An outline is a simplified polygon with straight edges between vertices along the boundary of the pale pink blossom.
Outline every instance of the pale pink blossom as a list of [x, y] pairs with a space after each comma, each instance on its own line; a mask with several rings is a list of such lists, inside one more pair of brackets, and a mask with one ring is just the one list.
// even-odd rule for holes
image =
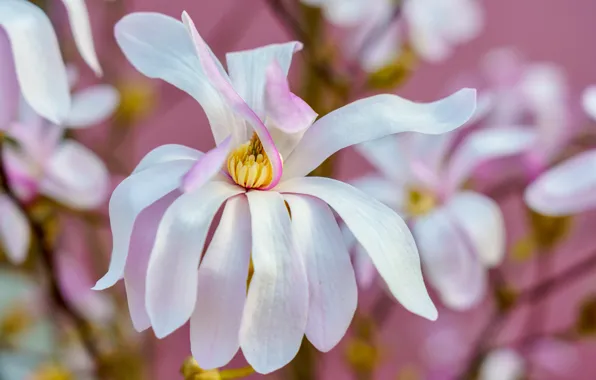
[[[331, 155], [344, 147], [403, 131], [414, 130], [431, 134], [449, 131], [463, 124], [474, 112], [476, 91], [466, 89], [435, 103], [419, 104], [388, 94], [356, 101], [315, 121], [316, 113], [289, 89], [286, 77], [293, 54], [302, 44], [293, 42], [226, 54], [227, 72], [214, 56], [185, 12], [182, 16], [183, 23], [159, 13], [137, 13], [126, 16], [116, 26], [116, 39], [130, 62], [145, 76], [163, 79], [193, 96], [205, 110], [217, 146], [206, 154], [180, 145], [164, 145], [146, 155], [131, 175], [116, 188], [110, 201], [110, 217], [114, 244], [108, 273], [96, 284], [95, 289], [108, 288], [124, 277], [132, 321], [138, 331], [151, 327], [159, 338], [166, 336], [190, 320], [192, 354], [201, 366], [206, 369], [225, 366], [241, 347], [248, 362], [260, 373], [269, 373], [287, 364], [296, 355], [304, 335], [321, 351], [331, 350], [345, 334], [356, 308], [357, 292], [353, 269], [332, 209], [337, 212], [368, 252], [393, 295], [407, 309], [426, 318], [436, 319], [437, 312], [425, 289], [415, 243], [404, 221], [392, 210], [349, 185], [328, 178], [304, 177]], [[223, 213], [210, 243], [206, 246], [207, 233], [217, 211], [223, 206]], [[246, 279], [251, 258], [255, 270], [249, 285]]]

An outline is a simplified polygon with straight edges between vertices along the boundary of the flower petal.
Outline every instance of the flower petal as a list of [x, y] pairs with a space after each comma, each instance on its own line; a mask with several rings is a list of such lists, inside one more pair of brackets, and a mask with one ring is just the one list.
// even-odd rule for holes
[[519, 127], [498, 127], [500, 128], [485, 129], [470, 134], [466, 138], [454, 153], [449, 163], [447, 170], [447, 182], [446, 186], [449, 191], [454, 191], [465, 181], [480, 164], [496, 159], [521, 154], [531, 149], [536, 141], [536, 132], [529, 128]]
[[0, 3], [0, 27], [3, 27], [8, 35], [11, 44], [17, 76], [23, 96], [36, 112], [54, 123], [59, 124], [67, 118], [70, 108], [70, 95], [65, 66], [62, 60], [56, 35], [49, 20], [42, 10], [29, 2], [17, 0], [5, 0]]
[[231, 199], [226, 203], [222, 217], [199, 268], [198, 275], [197, 306], [190, 320], [191, 347], [193, 356], [203, 369], [211, 369], [225, 366], [232, 359], [239, 349], [239, 332], [247, 291], [247, 278], [249, 267], [251, 243], [250, 212], [246, 197], [238, 196]]
[[70, 128], [83, 128], [101, 123], [111, 116], [116, 109], [120, 100], [120, 96], [118, 92], [114, 87], [107, 85], [97, 85], [88, 88], [73, 95], [71, 112], [65, 124]]
[[594, 120], [596, 120], [596, 86], [588, 86], [584, 91], [582, 95], [582, 104], [584, 111], [588, 116]]
[[130, 247], [124, 271], [124, 281], [126, 292], [129, 311], [134, 328], [139, 332], [143, 331], [150, 327], [151, 323], [147, 313], [145, 301], [147, 269], [151, 252], [153, 247], [159, 224], [166, 210], [181, 194], [180, 192], [175, 190], [158, 200], [154, 203], [140, 212], [135, 221], [130, 241]]
[[198, 267], [209, 227], [215, 214], [223, 203], [229, 198], [244, 191], [244, 189], [224, 182], [212, 181], [193, 192], [184, 194], [174, 201], [165, 213], [159, 225], [153, 249], [149, 261], [146, 283], [146, 301], [147, 311], [156, 336], [162, 338], [168, 335], [184, 324], [190, 317], [195, 307], [197, 295]]
[[425, 288], [420, 267], [420, 260], [414, 240], [404, 221], [393, 211], [386, 206], [351, 186], [341, 182], [326, 178], [318, 177], [305, 177], [290, 180], [281, 184], [276, 190], [285, 193], [293, 193], [310, 195], [319, 198], [331, 206], [340, 216], [359, 242], [367, 251], [379, 273], [386, 282], [391, 292], [404, 307], [414, 313], [434, 321], [437, 317], [437, 312]]
[[40, 184], [40, 192], [66, 205], [76, 208], [93, 208], [98, 206], [107, 198], [109, 182], [109, 173], [104, 163], [90, 150], [77, 142], [70, 140], [64, 140], [58, 147], [47, 163], [45, 175]]
[[102, 72], [95, 50], [92, 34], [88, 11], [84, 0], [62, 0], [67, 10], [69, 21], [77, 48], [84, 60], [95, 73], [96, 75], [101, 76]]
[[523, 357], [512, 349], [503, 348], [491, 352], [484, 360], [481, 366], [479, 376], [479, 380], [514, 380], [522, 378], [524, 375], [526, 366]]
[[[228, 80], [218, 68], [217, 63], [212, 54], [209, 48], [196, 29], [192, 20], [185, 11], [182, 15], [183, 21], [192, 37], [202, 67], [211, 83], [219, 92], [224, 99], [228, 106], [241, 116], [248, 121], [258, 136], [267, 155], [272, 165], [273, 171], [273, 178], [271, 184], [263, 189], [267, 190], [277, 185], [282, 174], [282, 164], [280, 155], [268, 130], [261, 120], [239, 95]], [[236, 131], [231, 131], [233, 135]]]
[[462, 192], [453, 197], [445, 206], [446, 211], [454, 218], [454, 222], [464, 231], [469, 238], [476, 254], [483, 265], [490, 267], [494, 267], [501, 263], [505, 255], [505, 225], [502, 213], [497, 203], [491, 199], [478, 193], [470, 192]]
[[291, 211], [293, 238], [297, 254], [303, 258], [307, 273], [309, 288], [309, 298], [308, 321], [306, 328], [306, 335], [309, 340], [318, 350], [326, 352], [336, 346], [345, 334], [352, 320], [357, 304], [357, 288], [354, 271], [340, 230], [334, 215], [326, 204], [314, 197], [291, 195], [287, 194], [283, 197], [288, 203]]
[[232, 137], [230, 136], [217, 146], [200, 157], [192, 168], [184, 175], [181, 187], [184, 192], [189, 192], [199, 188], [209, 181], [218, 174], [226, 162], [229, 153], [232, 147]]
[[17, 113], [20, 95], [19, 87], [16, 75], [15, 70], [10, 43], [8, 36], [4, 30], [0, 27], [0, 115], [0, 130], [6, 129], [8, 123], [14, 121], [17, 117]]
[[389, 136], [355, 145], [354, 149], [360, 154], [376, 169], [393, 182], [405, 184], [411, 177], [407, 154], [407, 145], [401, 135], [398, 136]]
[[328, 157], [342, 148], [401, 132], [412, 131], [430, 134], [440, 134], [454, 129], [462, 125], [473, 115], [475, 108], [476, 91], [472, 89], [464, 89], [446, 98], [432, 103], [421, 104], [409, 101], [394, 95], [379, 95], [356, 101], [333, 112], [320, 119], [309, 128], [300, 142], [284, 164], [284, 179], [304, 176], [314, 169]]
[[534, 210], [542, 214], [555, 216], [566, 215], [582, 212], [596, 207], [596, 150], [590, 150], [569, 159], [549, 170], [532, 183], [526, 190], [524, 196], [526, 204]]
[[298, 351], [306, 328], [308, 315], [308, 281], [302, 258], [294, 252], [290, 217], [282, 196], [275, 192], [251, 191], [247, 193], [251, 213], [252, 239], [252, 255], [254, 270], [247, 297], [240, 330], [240, 344], [245, 357], [251, 366], [259, 373], [266, 374], [282, 367], [292, 360]]
[[123, 275], [128, 254], [130, 241], [134, 223], [140, 212], [156, 201], [172, 191], [178, 188], [182, 177], [194, 164], [194, 160], [177, 160], [160, 164], [132, 174], [117, 186], [110, 199], [109, 210], [113, 242], [113, 246], [109, 270], [95, 285], [94, 290], [102, 290], [115, 284]]
[[350, 182], [350, 184], [370, 196], [390, 207], [399, 213], [402, 211], [405, 205], [406, 194], [405, 187], [402, 186], [389, 181], [383, 177], [375, 175], [370, 175], [357, 178], [356, 180]]
[[477, 304], [486, 293], [486, 273], [473, 251], [472, 239], [467, 236], [467, 232], [457, 225], [452, 216], [444, 209], [438, 209], [433, 212], [417, 219], [413, 227], [414, 232], [424, 267], [425, 276], [439, 293], [444, 304], [449, 307], [456, 310], [465, 310]]
[[202, 157], [203, 153], [197, 150], [182, 145], [174, 144], [167, 144], [158, 147], [146, 154], [134, 170], [133, 174], [154, 166], [167, 162], [179, 160], [190, 160], [195, 161]]
[[302, 49], [302, 43], [294, 41], [292, 42], [277, 44], [273, 44], [254, 49], [228, 53], [226, 57], [229, 75], [234, 88], [251, 109], [263, 120], [265, 120], [265, 105], [266, 71], [273, 62], [278, 62], [283, 78], [287, 76], [290, 66], [293, 54]]
[[193, 96], [202, 106], [209, 120], [216, 144], [220, 142], [230, 134], [229, 126], [236, 124], [236, 118], [219, 94], [213, 87], [206, 76], [196, 54], [193, 42], [183, 24], [174, 18], [157, 13], [133, 13], [122, 18], [115, 26], [115, 32], [116, 40], [127, 58], [138, 71], [150, 78], [160, 78]]
[[28, 222], [25, 215], [21, 211], [8, 196], [0, 193], [0, 215], [3, 215], [0, 219], [0, 243], [6, 251], [7, 257], [12, 264], [18, 265], [23, 263], [27, 256], [31, 234]]

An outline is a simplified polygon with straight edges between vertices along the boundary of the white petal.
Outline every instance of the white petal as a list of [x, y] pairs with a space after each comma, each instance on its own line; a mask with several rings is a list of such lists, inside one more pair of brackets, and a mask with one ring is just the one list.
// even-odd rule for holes
[[518, 127], [498, 127], [500, 128], [485, 129], [469, 134], [453, 154], [447, 169], [447, 182], [446, 186], [449, 191], [453, 191], [459, 187], [473, 172], [479, 165], [488, 161], [500, 158], [522, 154], [532, 148], [536, 141], [536, 132], [530, 128]]
[[403, 135], [397, 136], [390, 136], [356, 145], [353, 148], [359, 153], [372, 165], [385, 176], [389, 179], [397, 183], [404, 183], [408, 180], [410, 176], [406, 146], [404, 143]]
[[567, 215], [577, 213], [596, 208], [596, 150], [591, 150], [580, 154], [567, 160], [551, 169], [542, 175], [527, 188], [524, 196], [526, 204], [537, 212], [547, 215]]
[[438, 314], [425, 288], [420, 267], [420, 260], [414, 240], [404, 221], [393, 211], [386, 206], [351, 186], [344, 183], [326, 178], [313, 177], [295, 178], [278, 186], [277, 190], [286, 193], [294, 193], [311, 195], [320, 199], [329, 204], [339, 215], [350, 229], [356, 238], [367, 251], [379, 273], [387, 284], [391, 292], [404, 307], [414, 313], [434, 321]]
[[40, 184], [40, 192], [66, 205], [76, 208], [95, 208], [105, 201], [108, 193], [109, 181], [109, 174], [107, 168], [98, 156], [86, 147], [72, 140], [64, 140], [58, 147], [47, 163], [45, 175]]
[[36, 112], [54, 123], [59, 124], [67, 118], [70, 107], [70, 95], [65, 66], [63, 62], [55, 33], [49, 20], [42, 10], [27, 1], [15, 0], [5, 0], [0, 2], [0, 27], [4, 28], [7, 33], [11, 43], [17, 76], [23, 96]]
[[367, 2], [360, 0], [326, 0], [323, 8], [326, 18], [333, 24], [339, 26], [353, 26], [362, 20], [365, 14], [366, 16]]
[[266, 72], [267, 68], [272, 62], [277, 61], [285, 74], [289, 71], [293, 53], [301, 49], [303, 44], [295, 41], [281, 44], [273, 44], [254, 49], [230, 53], [226, 54], [229, 75], [235, 90], [263, 121], [265, 117], [264, 98], [266, 80]]
[[582, 97], [582, 103], [584, 111], [588, 116], [594, 120], [596, 120], [596, 86], [588, 86], [584, 91]]
[[226, 204], [222, 217], [200, 266], [198, 273], [197, 305], [190, 321], [191, 347], [193, 356], [203, 369], [211, 369], [225, 366], [232, 359], [239, 349], [239, 332], [247, 291], [247, 278], [250, 259], [251, 242], [250, 213], [246, 197], [239, 196], [230, 199]]
[[284, 179], [303, 176], [309, 173], [332, 154], [343, 148], [401, 132], [412, 131], [430, 134], [438, 134], [450, 131], [462, 125], [473, 115], [475, 108], [476, 91], [471, 89], [464, 89], [446, 98], [432, 103], [415, 103], [393, 95], [379, 95], [356, 101], [328, 114], [314, 123], [307, 131], [300, 142], [284, 164]]
[[72, 100], [72, 107], [68, 118], [65, 124], [70, 128], [84, 128], [101, 123], [110, 117], [116, 109], [120, 101], [120, 96], [118, 92], [114, 87], [107, 85], [96, 85], [74, 94]]
[[133, 174], [154, 166], [167, 162], [179, 160], [187, 160], [196, 161], [204, 154], [201, 152], [183, 145], [173, 144], [168, 144], [157, 147], [145, 155], [133, 171]]
[[291, 211], [293, 238], [297, 253], [303, 257], [307, 274], [309, 286], [309, 299], [308, 322], [306, 328], [306, 335], [310, 342], [320, 351], [327, 352], [338, 344], [347, 331], [357, 306], [357, 289], [354, 271], [340, 230], [334, 215], [326, 204], [316, 198], [285, 194], [284, 198], [288, 203]]
[[479, 376], [479, 380], [516, 380], [522, 378], [525, 373], [525, 363], [523, 357], [512, 349], [503, 348], [492, 352], [486, 357], [481, 366]]
[[[157, 337], [162, 338], [168, 335], [184, 324], [190, 317], [194, 309], [197, 295], [198, 267], [209, 227], [216, 212], [227, 199], [245, 191], [241, 187], [218, 181], [212, 181], [193, 192], [182, 194], [166, 211], [159, 225], [148, 267], [146, 283], [146, 304], [148, 314]], [[139, 174], [147, 173], [147, 169]]]
[[370, 257], [364, 248], [360, 244], [356, 244], [352, 258], [353, 265], [357, 283], [360, 288], [364, 289], [368, 289], [373, 284], [375, 279], [377, 276], [377, 272], [372, 261]]
[[444, 209], [437, 209], [431, 213], [417, 219], [413, 227], [414, 234], [420, 251], [425, 275], [432, 285], [438, 292], [445, 305], [456, 310], [465, 310], [477, 304], [486, 293], [486, 273], [473, 249], [471, 239], [463, 229], [457, 225], [454, 218]]
[[102, 71], [95, 51], [88, 11], [84, 0], [62, 0], [67, 10], [69, 20], [75, 42], [79, 52], [85, 61], [98, 76], [102, 75]]
[[162, 79], [193, 96], [202, 106], [209, 120], [216, 143], [220, 142], [230, 134], [230, 126], [235, 125], [236, 119], [232, 111], [228, 109], [218, 93], [205, 75], [196, 53], [194, 44], [185, 27], [179, 20], [157, 13], [134, 13], [126, 16], [117, 23], [115, 29], [116, 40], [127, 58], [137, 70], [148, 77]]
[[308, 282], [302, 258], [295, 253], [292, 244], [291, 221], [282, 196], [275, 192], [252, 191], [247, 194], [251, 213], [252, 239], [252, 256], [254, 267], [254, 272], [250, 285], [243, 314], [240, 332], [240, 344], [245, 357], [251, 366], [259, 373], [266, 374], [280, 368], [290, 362], [298, 351], [306, 328], [308, 313]]
[[9, 261], [16, 265], [23, 263], [26, 258], [29, 246], [30, 238], [30, 231], [29, 224], [26, 217], [8, 196], [0, 194], [0, 227], [0, 243], [6, 251]]
[[348, 183], [372, 197], [378, 200], [398, 212], [402, 210], [405, 204], [406, 190], [402, 185], [391, 182], [384, 178], [374, 175], [360, 177]]
[[141, 211], [170, 192], [178, 188], [182, 177], [194, 164], [194, 160], [178, 160], [160, 164], [133, 174], [120, 183], [111, 196], [109, 207], [110, 220], [113, 239], [113, 246], [109, 270], [95, 285], [94, 290], [101, 290], [112, 286], [122, 277], [128, 254], [131, 235], [136, 218]]
[[0, 130], [5, 129], [9, 122], [14, 121], [17, 117], [17, 113], [20, 94], [18, 82], [16, 76], [12, 53], [12, 49], [7, 35], [4, 30], [0, 27], [0, 113]]
[[480, 260], [485, 266], [492, 267], [496, 266], [501, 263], [504, 258], [505, 252], [505, 225], [502, 213], [497, 203], [491, 199], [478, 193], [470, 192], [464, 192], [456, 195], [445, 205], [445, 209], [449, 212], [459, 226], [466, 233]]

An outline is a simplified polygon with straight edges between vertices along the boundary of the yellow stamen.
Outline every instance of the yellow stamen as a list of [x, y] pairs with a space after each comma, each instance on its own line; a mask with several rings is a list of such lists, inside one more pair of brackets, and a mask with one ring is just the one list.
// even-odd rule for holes
[[425, 214], [432, 210], [437, 204], [437, 200], [435, 196], [430, 192], [425, 190], [415, 188], [407, 191], [406, 196], [406, 210], [409, 215], [414, 216], [420, 216]]
[[48, 364], [43, 366], [33, 374], [32, 379], [35, 380], [75, 380], [72, 374], [61, 366], [54, 364]]
[[271, 183], [273, 171], [272, 166], [257, 135], [254, 133], [250, 140], [237, 148], [229, 155], [227, 164], [228, 172], [232, 179], [239, 185], [248, 189], [254, 188], [256, 189], [265, 187]]

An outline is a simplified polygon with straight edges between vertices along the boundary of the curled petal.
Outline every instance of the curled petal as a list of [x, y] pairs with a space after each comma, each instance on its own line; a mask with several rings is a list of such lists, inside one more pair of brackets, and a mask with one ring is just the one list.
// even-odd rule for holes
[[218, 146], [202, 155], [188, 172], [184, 176], [182, 180], [182, 191], [187, 192], [192, 191], [202, 186], [216, 176], [224, 165], [228, 157], [228, 155], [232, 147], [232, 138], [230, 135], [228, 138], [221, 142]]
[[76, 45], [81, 55], [85, 61], [98, 76], [102, 76], [102, 71], [95, 50], [92, 34], [88, 11], [84, 0], [62, 0], [67, 10], [69, 20]]
[[135, 169], [134, 168], [133, 174], [154, 166], [167, 162], [181, 160], [190, 160], [195, 161], [202, 157], [203, 153], [197, 150], [182, 145], [174, 144], [166, 144], [168, 145], [163, 145], [154, 149], [144, 156]]

